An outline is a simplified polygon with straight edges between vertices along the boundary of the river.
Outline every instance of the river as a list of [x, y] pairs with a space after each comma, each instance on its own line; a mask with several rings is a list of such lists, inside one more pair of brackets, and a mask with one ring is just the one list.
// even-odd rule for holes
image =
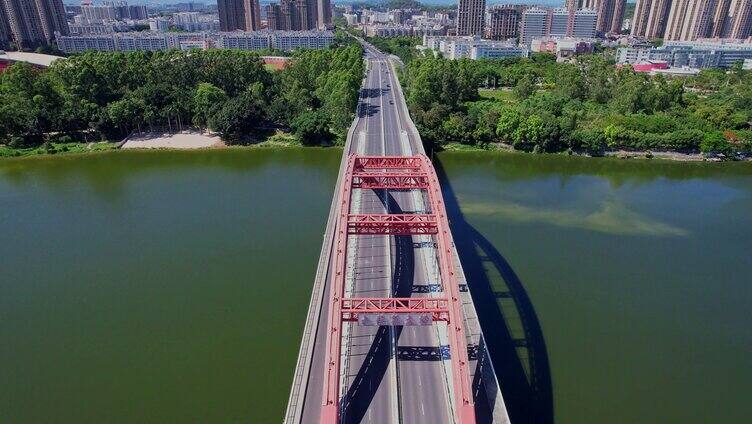
[[[87, 155], [0, 160], [0, 382], [0, 422], [279, 422], [285, 406], [341, 151], [333, 149], [229, 149], [191, 152], [111, 152]], [[752, 289], [752, 167], [748, 164], [703, 164], [482, 153], [445, 153], [438, 156], [455, 237], [484, 321], [513, 419], [564, 422], [742, 422], [752, 414], [747, 397], [752, 391]]]

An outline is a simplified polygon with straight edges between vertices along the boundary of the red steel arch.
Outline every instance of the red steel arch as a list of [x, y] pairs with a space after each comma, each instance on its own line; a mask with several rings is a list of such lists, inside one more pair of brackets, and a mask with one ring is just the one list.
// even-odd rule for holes
[[[438, 178], [430, 161], [425, 155], [407, 156], [359, 156], [354, 154], [349, 156], [339, 192], [339, 208], [335, 233], [334, 266], [332, 270], [332, 288], [330, 292], [324, 382], [321, 416], [321, 423], [339, 423], [342, 326], [344, 321], [356, 321], [359, 314], [378, 312], [395, 314], [406, 313], [431, 314], [433, 321], [447, 321], [450, 351], [455, 418], [460, 424], [475, 423], [475, 416], [461, 298], [455, 270], [449, 225]], [[432, 235], [436, 242], [441, 281], [446, 298], [344, 298], [347, 263], [348, 236], [362, 234], [403, 235]], [[350, 214], [352, 188], [371, 189], [415, 189], [426, 190], [431, 214]]]

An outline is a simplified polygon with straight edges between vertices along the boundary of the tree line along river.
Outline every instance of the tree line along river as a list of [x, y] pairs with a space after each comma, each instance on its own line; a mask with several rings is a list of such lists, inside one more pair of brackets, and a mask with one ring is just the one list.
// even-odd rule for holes
[[[285, 407], [341, 149], [226, 149], [190, 152], [110, 152], [90, 155], [0, 160], [0, 259], [0, 422], [279, 422]], [[474, 295], [480, 299], [486, 334], [495, 343], [501, 382], [513, 418], [560, 422], [741, 422], [750, 416], [752, 332], [749, 311], [752, 307], [752, 165], [741, 163], [704, 164], [491, 153], [442, 153], [437, 158], [456, 238]]]

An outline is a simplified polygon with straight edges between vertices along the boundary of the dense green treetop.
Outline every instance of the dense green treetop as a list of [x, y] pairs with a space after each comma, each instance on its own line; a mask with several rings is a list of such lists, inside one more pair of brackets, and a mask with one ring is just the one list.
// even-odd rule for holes
[[0, 142], [16, 146], [33, 146], [56, 134], [95, 133], [106, 139], [120, 138], [135, 129], [166, 128], [177, 129], [192, 125], [217, 131], [230, 142], [238, 141], [264, 127], [273, 126], [289, 127], [297, 116], [315, 110], [325, 110], [327, 138], [342, 141], [354, 113], [363, 72], [362, 47], [351, 43], [335, 49], [296, 52], [291, 65], [282, 71], [272, 72], [265, 69], [257, 53], [233, 50], [86, 53], [55, 62], [49, 69], [41, 71], [22, 63], [10, 66], [0, 78]]
[[633, 72], [629, 66], [620, 68], [600, 55], [580, 56], [575, 64], [557, 63], [552, 55], [536, 54], [529, 58], [514, 58], [499, 60], [457, 61], [429, 58], [416, 58], [408, 66], [403, 78], [409, 107], [419, 129], [426, 140], [437, 144], [458, 143], [479, 145], [502, 142], [522, 150], [555, 152], [570, 149], [598, 154], [607, 149], [696, 151], [726, 153], [752, 150], [752, 73], [737, 66], [729, 71], [705, 70], [695, 77], [672, 79]]

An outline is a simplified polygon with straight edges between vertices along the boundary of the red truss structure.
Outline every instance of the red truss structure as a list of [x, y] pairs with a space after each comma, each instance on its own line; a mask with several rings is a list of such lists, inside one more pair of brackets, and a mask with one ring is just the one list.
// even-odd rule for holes
[[[360, 313], [399, 314], [406, 313], [431, 314], [433, 321], [447, 321], [451, 364], [455, 420], [461, 424], [476, 423], [475, 416], [460, 291], [456, 276], [450, 230], [438, 178], [430, 161], [425, 155], [407, 156], [364, 156], [350, 155], [338, 194], [339, 209], [335, 233], [335, 243], [329, 302], [325, 371], [321, 416], [321, 423], [339, 423], [342, 332], [343, 321], [356, 321]], [[398, 235], [431, 235], [436, 245], [441, 281], [446, 298], [345, 298], [348, 237], [363, 234]], [[431, 213], [427, 214], [350, 214], [352, 192], [353, 188], [362, 189], [408, 189], [425, 190]]]
[[449, 321], [448, 299], [442, 298], [347, 298], [342, 300], [342, 321], [356, 321], [359, 315], [364, 313], [417, 314], [431, 314], [434, 321]]
[[372, 169], [387, 170], [391, 169], [414, 170], [416, 171], [420, 169], [422, 165], [422, 161], [420, 156], [357, 156], [354, 165], [354, 170], [358, 171], [366, 169]]
[[353, 180], [353, 188], [370, 189], [427, 189], [429, 184], [427, 175], [416, 173], [412, 174], [404, 173], [397, 173], [355, 172]]
[[375, 234], [392, 235], [421, 235], [436, 234], [438, 231], [438, 223], [435, 215], [431, 214], [350, 214], [348, 217], [348, 234], [367, 234], [371, 235]]

